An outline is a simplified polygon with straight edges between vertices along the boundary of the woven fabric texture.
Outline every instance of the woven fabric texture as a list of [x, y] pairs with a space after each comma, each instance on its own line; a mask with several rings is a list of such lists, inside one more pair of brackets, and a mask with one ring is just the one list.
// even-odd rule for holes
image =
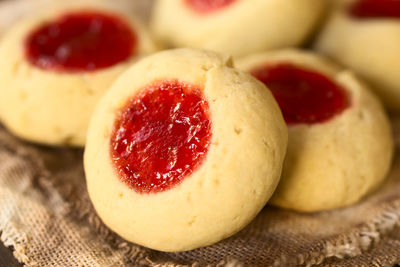
[[332, 266], [389, 266], [400, 260], [400, 157], [395, 159], [393, 170], [386, 184], [376, 192], [361, 202], [348, 208], [311, 214], [303, 214], [269, 207], [265, 207], [252, 223], [236, 235], [212, 246], [182, 253], [163, 253], [144, 248], [125, 241], [106, 228], [97, 216], [89, 200], [86, 190], [82, 162], [82, 150], [49, 148], [26, 143], [9, 134], [4, 128], [0, 128], [0, 220], [1, 240], [8, 246], [14, 246], [16, 258], [29, 266], [237, 266], [284, 266], [328, 264]]
[[[0, 226], [1, 240], [6, 245], [14, 248], [14, 254], [17, 259], [28, 266], [203, 266], [291, 266], [300, 265], [307, 266], [318, 265], [341, 266], [390, 266], [400, 261], [400, 157], [395, 158], [392, 171], [387, 181], [379, 190], [359, 203], [350, 207], [333, 211], [310, 214], [304, 214], [269, 207], [265, 207], [253, 222], [235, 236], [208, 247], [181, 253], [164, 253], [151, 250], [125, 241], [104, 226], [92, 207], [87, 194], [82, 163], [82, 149], [51, 148], [30, 144], [17, 139], [0, 126]], [[10, 15], [10, 7], [15, 4], [8, 3], [0, 8], [0, 16], [7, 20], [4, 25], [24, 13], [17, 11], [15, 16]], [[19, 1], [19, 10], [32, 8], [32, 2]], [[137, 0], [130, 3], [141, 6], [135, 10], [143, 10], [148, 3]], [[400, 119], [393, 119], [394, 129], [400, 129]], [[399, 141], [399, 131], [395, 131], [396, 140]]]

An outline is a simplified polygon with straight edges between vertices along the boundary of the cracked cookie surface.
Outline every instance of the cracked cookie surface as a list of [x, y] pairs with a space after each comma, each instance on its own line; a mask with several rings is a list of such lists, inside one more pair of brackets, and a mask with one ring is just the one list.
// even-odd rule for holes
[[[264, 85], [248, 74], [233, 68], [230, 58], [211, 52], [189, 49], [176, 49], [155, 54], [140, 61], [121, 76], [99, 103], [90, 124], [84, 160], [89, 194], [96, 210], [106, 225], [126, 239], [144, 246], [163, 251], [184, 251], [212, 244], [236, 233], [252, 220], [271, 196], [279, 180], [287, 139], [287, 129], [277, 104]], [[110, 142], [114, 144], [113, 129], [128, 106], [141, 113], [152, 108], [142, 98], [149, 96], [148, 88], [172, 82], [189, 87], [182, 92], [189, 101], [179, 113], [184, 116], [175, 116], [176, 96], [182, 86], [168, 86], [168, 90], [173, 90], [157, 105], [167, 105], [172, 116], [145, 115], [140, 118], [149, 118], [149, 124], [134, 119], [123, 127], [124, 134], [130, 128], [129, 143], [136, 152], [139, 147], [147, 148], [161, 143], [171, 145], [170, 153], [165, 153], [167, 160], [182, 144], [174, 144], [174, 140], [187, 140], [191, 131], [172, 130], [180, 126], [179, 118], [198, 118], [187, 125], [189, 130], [193, 126], [205, 134], [193, 135], [199, 140], [186, 147], [193, 152], [193, 145], [204, 143], [208, 149], [200, 149], [195, 158], [183, 156], [174, 158], [172, 166], [181, 166], [183, 162], [190, 163], [201, 155], [203, 159], [174, 186], [148, 192], [138, 192], [121, 180], [120, 173], [113, 163]], [[165, 143], [157, 141], [159, 134], [155, 132], [156, 144], [152, 143], [153, 125], [164, 129]], [[122, 153], [128, 161], [131, 146], [123, 145]], [[160, 166], [158, 162], [145, 162], [146, 167]], [[137, 144], [147, 138], [146, 145]], [[172, 120], [164, 128], [165, 120]], [[194, 111], [197, 115], [185, 116]], [[200, 90], [192, 96], [192, 90]], [[135, 175], [139, 182], [142, 177]], [[203, 103], [201, 108], [195, 103]], [[151, 155], [146, 160], [152, 161]], [[128, 170], [134, 170], [131, 165]]]

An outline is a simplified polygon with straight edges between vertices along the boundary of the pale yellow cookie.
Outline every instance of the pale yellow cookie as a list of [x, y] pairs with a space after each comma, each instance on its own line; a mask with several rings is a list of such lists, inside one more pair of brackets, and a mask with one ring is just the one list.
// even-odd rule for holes
[[[264, 77], [266, 85], [270, 85], [282, 108], [285, 119], [288, 123], [289, 137], [288, 150], [280, 183], [269, 203], [280, 207], [308, 212], [332, 209], [341, 207], [355, 203], [378, 187], [382, 182], [389, 170], [393, 153], [393, 143], [390, 124], [382, 106], [376, 97], [349, 71], [342, 71], [330, 63], [311, 53], [293, 50], [286, 50], [256, 54], [239, 60], [238, 67], [251, 72], [258, 77]], [[255, 70], [268, 66], [275, 70], [279, 66], [289, 66], [305, 71], [309, 74], [298, 74], [314, 78], [316, 73], [328, 79], [347, 95], [346, 106], [339, 112], [322, 121], [313, 122], [295, 122], [288, 112], [292, 106], [287, 107], [284, 99], [280, 102], [279, 89], [274, 90], [271, 84], [272, 77], [267, 78]], [[303, 90], [309, 85], [303, 80], [298, 90]], [[286, 74], [286, 80], [294, 77]], [[328, 101], [321, 106], [328, 105]], [[297, 84], [301, 82], [295, 79]]]
[[155, 35], [160, 41], [176, 47], [193, 47], [209, 49], [237, 56], [242, 56], [254, 52], [283, 47], [300, 45], [307, 38], [324, 12], [326, 3], [320, 0], [241, 0], [207, 1], [201, 0], [157, 0], [155, 4], [152, 20], [152, 28]]
[[[2, 37], [0, 45], [0, 57], [2, 61], [0, 65], [0, 118], [4, 125], [17, 136], [30, 141], [52, 145], [64, 145], [83, 146], [85, 141], [88, 123], [95, 104], [116, 78], [137, 58], [156, 50], [145, 29], [140, 23], [116, 6], [93, 4], [74, 4], [64, 5], [60, 8], [51, 7], [53, 11], [27, 18], [14, 26]], [[99, 68], [90, 69], [47, 68], [45, 63], [39, 60], [35, 61], [29, 60], [28, 51], [30, 37], [40, 29], [53, 23], [65, 20], [67, 16], [85, 13], [84, 12], [110, 16], [133, 32], [134, 39], [132, 53], [125, 58], [116, 61], [111, 65]], [[79, 46], [79, 42], [73, 43], [74, 37], [70, 37], [70, 46], [60, 45], [54, 54], [61, 58], [67, 58], [70, 51], [68, 47]], [[86, 54], [93, 54], [98, 53], [98, 58], [107, 58], [108, 53], [83, 50], [81, 57], [84, 58]], [[62, 35], [65, 31], [56, 27], [49, 27], [51, 34]], [[37, 47], [50, 42], [48, 37], [39, 37], [35, 39], [41, 42]], [[91, 43], [90, 37], [96, 40], [92, 33], [88, 32], [86, 37], [81, 37]], [[95, 30], [104, 26], [101, 22], [91, 28]], [[113, 45], [109, 45], [110, 54], [114, 53], [116, 49]]]
[[357, 18], [349, 13], [355, 1], [345, 1], [338, 1], [339, 5], [328, 21], [317, 40], [316, 47], [317, 50], [352, 69], [364, 79], [370, 83], [372, 88], [384, 103], [386, 107], [393, 111], [400, 112], [400, 47], [396, 44], [400, 43], [400, 18], [381, 17], [369, 18]]
[[[279, 180], [287, 143], [287, 129], [277, 104], [265, 86], [250, 75], [232, 67], [229, 58], [212, 52], [188, 49], [178, 49], [158, 53], [141, 60], [125, 72], [98, 103], [90, 124], [84, 158], [85, 171], [90, 198], [97, 212], [105, 224], [125, 239], [147, 247], [163, 251], [183, 251], [210, 245], [236, 233], [252, 220], [271, 196]], [[189, 147], [195, 151], [191, 160], [185, 160], [182, 147]], [[156, 163], [166, 164], [169, 173], [153, 172]], [[162, 92], [181, 98], [183, 102], [168, 101], [166, 96], [159, 98]], [[190, 171], [183, 171], [175, 166], [191, 166], [192, 162], [200, 163]], [[197, 98], [203, 99], [191, 108], [186, 105]], [[204, 108], [204, 113], [186, 114], [200, 108]], [[174, 130], [188, 125], [187, 129], [174, 134]], [[208, 148], [197, 153], [201, 146]], [[153, 119], [166, 115], [165, 119]], [[125, 124], [120, 124], [125, 119]]]

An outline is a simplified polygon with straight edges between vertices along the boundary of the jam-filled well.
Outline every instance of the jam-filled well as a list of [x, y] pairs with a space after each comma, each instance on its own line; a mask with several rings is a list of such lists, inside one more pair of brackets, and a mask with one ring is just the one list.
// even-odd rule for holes
[[345, 90], [325, 76], [317, 72], [301, 68], [288, 63], [280, 63], [282, 64], [260, 66], [251, 71], [252, 75], [261, 81], [271, 90], [281, 109], [285, 120], [289, 124], [295, 124], [304, 123], [309, 124], [325, 122], [346, 109], [349, 105], [349, 101]]
[[187, 5], [193, 9], [195, 11], [199, 13], [208, 13], [216, 11], [224, 8], [230, 5], [237, 0], [185, 0]]
[[127, 22], [120, 18], [114, 15], [92, 11], [80, 11], [78, 12], [68, 13], [52, 21], [43, 24], [28, 35], [25, 44], [25, 53], [28, 60], [31, 64], [42, 69], [61, 71], [91, 71], [112, 66], [118, 63], [126, 60], [136, 53], [137, 39], [136, 34]]
[[400, 0], [358, 0], [350, 7], [349, 12], [353, 17], [362, 19], [375, 18], [400, 18]]
[[208, 102], [204, 98], [200, 89], [196, 86], [176, 80], [168, 80], [155, 82], [142, 90], [138, 95], [132, 97], [119, 112], [116, 120], [111, 138], [111, 158], [121, 180], [138, 193], [153, 193], [165, 191], [181, 183], [183, 179], [189, 175], [198, 168], [205, 158], [210, 144], [211, 134], [211, 125]]

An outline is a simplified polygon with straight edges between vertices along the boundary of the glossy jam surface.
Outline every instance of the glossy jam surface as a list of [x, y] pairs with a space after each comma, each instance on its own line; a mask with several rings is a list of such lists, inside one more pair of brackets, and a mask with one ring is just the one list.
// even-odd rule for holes
[[300, 123], [311, 124], [324, 122], [339, 114], [349, 106], [349, 102], [346, 93], [342, 88], [326, 77], [316, 72], [300, 68], [290, 64], [283, 63], [276, 65], [267, 65], [254, 69], [251, 73], [262, 82], [271, 90], [281, 109], [285, 120], [289, 124], [298, 124]]
[[85, 71], [92, 71], [109, 67], [126, 60], [136, 53], [137, 38], [136, 35], [130, 26], [123, 20], [113, 15], [89, 11], [66, 14], [56, 20], [47, 23], [34, 30], [27, 38], [25, 44], [25, 53], [28, 60], [33, 65], [42, 69], [68, 72]]
[[194, 10], [199, 13], [204, 13], [202, 14], [213, 12], [224, 8], [230, 5], [236, 1], [238, 0], [185, 0], [187, 5], [188, 5]]
[[375, 18], [400, 18], [400, 0], [357, 0], [350, 8], [349, 13], [354, 17], [362, 19]]
[[178, 184], [200, 166], [206, 155], [210, 144], [211, 136], [211, 124], [208, 104], [197, 87], [174, 80], [158, 82], [146, 88], [138, 95], [129, 100], [127, 104], [122, 108], [116, 121], [111, 139], [111, 156], [115, 167], [122, 181], [138, 193], [154, 193], [167, 190]]

